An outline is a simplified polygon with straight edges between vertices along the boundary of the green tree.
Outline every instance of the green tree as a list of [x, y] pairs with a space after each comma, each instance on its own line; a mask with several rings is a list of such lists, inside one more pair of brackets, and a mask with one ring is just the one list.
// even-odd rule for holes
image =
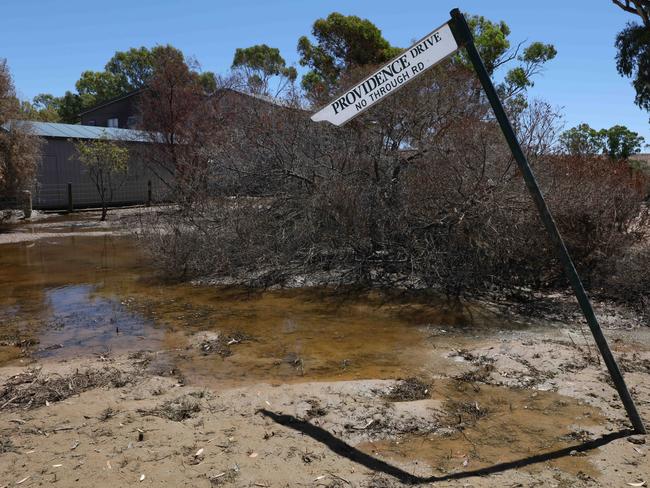
[[584, 122], [570, 129], [561, 134], [559, 141], [562, 150], [569, 154], [583, 156], [601, 154], [605, 148], [602, 132], [594, 129]]
[[637, 133], [630, 130], [626, 127], [621, 125], [616, 125], [608, 129], [603, 129], [601, 132], [604, 142], [604, 152], [613, 160], [628, 160], [632, 155], [640, 153], [645, 139]]
[[125, 181], [128, 169], [129, 154], [128, 149], [103, 137], [99, 139], [85, 141], [81, 140], [75, 144], [76, 154], [79, 159], [88, 169], [89, 175], [97, 190], [100, 198], [102, 209], [101, 220], [105, 221], [109, 205], [113, 200], [115, 192]]
[[247, 48], [238, 48], [235, 52], [232, 65], [233, 70], [241, 72], [245, 78], [248, 87], [252, 92], [271, 96], [270, 83], [273, 78], [279, 79], [275, 93], [280, 93], [289, 83], [293, 83], [297, 77], [297, 72], [295, 68], [286, 66], [286, 61], [281, 55], [279, 49], [270, 47], [265, 44], [251, 46]]
[[[487, 70], [492, 75], [501, 67], [515, 62], [518, 64], [508, 70], [498, 88], [504, 98], [511, 98], [521, 93], [534, 85], [533, 77], [541, 72], [545, 63], [556, 57], [557, 51], [553, 45], [535, 41], [525, 47], [521, 44], [513, 49], [509, 38], [511, 32], [510, 28], [504, 21], [493, 22], [482, 16], [477, 16], [466, 14], [469, 26], [473, 33], [476, 46], [485, 64]], [[469, 66], [470, 62], [462, 50], [459, 55], [463, 63]]]
[[84, 71], [75, 85], [78, 95], [88, 95], [97, 103], [110, 99], [130, 91], [130, 87], [124, 81], [121, 77], [112, 73], [105, 71], [98, 72], [90, 71]]
[[616, 42], [617, 53], [616, 58], [616, 63], [619, 74], [632, 79], [632, 84], [636, 92], [635, 103], [641, 108], [650, 112], [650, 0], [613, 0], [614, 3], [627, 12], [635, 14], [641, 19], [641, 23], [631, 22], [617, 35]]
[[[383, 63], [400, 53], [401, 49], [393, 46], [383, 37], [380, 31], [371, 21], [354, 16], [347, 16], [337, 13], [332, 13], [325, 19], [319, 19], [314, 23], [312, 31], [315, 43], [305, 36], [299, 38], [298, 49], [301, 65], [311, 68], [302, 79], [303, 87], [312, 100], [320, 101], [330, 96], [337, 88], [341, 76], [356, 67]], [[475, 43], [491, 75], [503, 66], [517, 63], [505, 75], [499, 89], [505, 98], [512, 98], [533, 86], [533, 77], [541, 72], [544, 64], [554, 58], [557, 52], [553, 45], [540, 42], [534, 42], [525, 47], [520, 45], [512, 49], [509, 37], [511, 33], [509, 26], [503, 21], [496, 23], [481, 16], [467, 15], [468, 23], [475, 37]], [[466, 55], [462, 52], [457, 55], [456, 60], [469, 66]]]
[[132, 91], [146, 87], [153, 76], [162, 59], [174, 58], [188, 65], [197, 75], [207, 94], [213, 92], [216, 86], [216, 79], [214, 74], [210, 72], [199, 73], [199, 68], [198, 64], [186, 59], [180, 50], [170, 45], [160, 45], [152, 48], [143, 47], [130, 49], [126, 51], [117, 51], [107, 62], [103, 71], [84, 71], [75, 85], [76, 93], [68, 91], [65, 95], [56, 99], [57, 111], [61, 120], [68, 123], [76, 123], [80, 112], [102, 102], [128, 93]]
[[32, 99], [32, 101], [22, 101], [20, 109], [22, 118], [29, 120], [49, 122], [60, 122], [61, 118], [58, 111], [59, 105], [57, 98], [50, 94], [39, 94]]
[[560, 137], [560, 145], [563, 151], [575, 155], [606, 155], [613, 161], [628, 160], [631, 156], [640, 152], [645, 141], [643, 137], [621, 125], [615, 125], [608, 129], [595, 130], [585, 123], [579, 125], [564, 132]]
[[82, 95], [69, 91], [68, 91], [61, 97], [57, 97], [57, 110], [62, 122], [73, 124], [78, 122], [79, 118], [79, 113], [95, 104], [95, 97], [92, 95], [87, 93]]
[[312, 34], [315, 39], [315, 45], [307, 36], [302, 36], [298, 42], [299, 64], [311, 68], [302, 79], [302, 86], [310, 97], [315, 100], [319, 100], [329, 97], [335, 89], [341, 75], [355, 67], [382, 63], [389, 60], [400, 52], [399, 48], [392, 47], [375, 25], [367, 19], [362, 19], [356, 16], [347, 16], [334, 12], [324, 19], [318, 19], [313, 23]]

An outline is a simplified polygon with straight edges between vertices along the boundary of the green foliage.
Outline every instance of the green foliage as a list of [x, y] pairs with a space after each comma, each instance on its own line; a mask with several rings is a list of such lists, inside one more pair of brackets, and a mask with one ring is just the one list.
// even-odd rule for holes
[[[517, 66], [513, 67], [505, 74], [503, 82], [497, 86], [503, 98], [514, 98], [521, 94], [534, 85], [533, 77], [541, 72], [544, 64], [553, 59], [558, 54], [553, 44], [546, 44], [536, 41], [522, 49], [521, 45], [512, 50], [509, 38], [511, 31], [508, 25], [503, 21], [497, 23], [483, 17], [466, 14], [469, 26], [473, 33], [476, 46], [490, 75], [494, 74], [500, 67], [512, 62], [517, 62]], [[458, 56], [468, 67], [470, 63], [462, 50]]]
[[280, 77], [280, 89], [284, 87], [288, 83], [293, 83], [297, 77], [297, 72], [295, 68], [286, 66], [286, 61], [281, 55], [279, 49], [270, 47], [265, 44], [251, 46], [247, 48], [240, 48], [236, 49], [232, 65], [232, 69], [242, 72], [246, 78], [247, 84], [252, 91], [258, 93], [269, 94], [269, 81], [274, 77]]
[[616, 125], [608, 129], [594, 130], [586, 122], [564, 132], [560, 137], [560, 144], [563, 151], [573, 155], [580, 155], [580, 156], [601, 154], [606, 155], [611, 159], [615, 161], [626, 160], [631, 156], [640, 152], [644, 142], [644, 138], [622, 125]]
[[102, 138], [87, 141], [81, 140], [74, 145], [79, 159], [91, 171], [101, 171], [107, 173], [123, 173], [127, 171], [128, 157], [128, 149], [119, 145], [103, 136]]
[[50, 94], [40, 94], [35, 96], [31, 102], [22, 100], [20, 109], [21, 111], [21, 118], [38, 121], [51, 122], [60, 122], [61, 118], [58, 111], [59, 106], [57, 98]]
[[631, 78], [636, 92], [635, 103], [641, 108], [650, 112], [650, 28], [644, 26], [639, 24], [629, 23], [618, 35], [616, 41], [617, 54], [616, 59], [618, 72], [623, 76]]
[[482, 16], [477, 16], [466, 14], [468, 24], [474, 36], [474, 41], [477, 48], [489, 73], [492, 74], [495, 70], [502, 62], [504, 56], [510, 48], [510, 41], [507, 39], [511, 32], [509, 26], [503, 21], [495, 23]]
[[[313, 24], [312, 34], [315, 39], [315, 44], [306, 36], [299, 38], [298, 49], [301, 65], [311, 68], [302, 79], [302, 87], [313, 100], [321, 100], [330, 96], [336, 89], [341, 76], [356, 67], [379, 64], [387, 61], [400, 53], [401, 49], [390, 45], [383, 37], [380, 31], [371, 21], [354, 16], [347, 16], [334, 12], [325, 19], [319, 19]], [[557, 52], [553, 45], [534, 41], [523, 49], [521, 45], [512, 50], [509, 38], [511, 31], [505, 21], [493, 22], [484, 17], [467, 15], [468, 23], [475, 37], [475, 43], [488, 71], [492, 74], [502, 66], [512, 62], [518, 63], [504, 75], [504, 80], [498, 87], [504, 97], [514, 99], [532, 85], [534, 76], [540, 73], [544, 64], [554, 58]], [[456, 61], [469, 66], [465, 53], [461, 51], [456, 57]]]
[[127, 148], [107, 139], [105, 136], [99, 139], [85, 141], [81, 140], [75, 143], [76, 155], [79, 159], [88, 169], [89, 176], [95, 185], [102, 204], [102, 215], [101, 220], [106, 220], [107, 206], [113, 199], [114, 192], [124, 181], [128, 168], [129, 152]]
[[[107, 62], [103, 71], [84, 71], [75, 85], [76, 92], [67, 91], [63, 97], [54, 97], [48, 94], [43, 95], [47, 99], [34, 99], [30, 105], [25, 105], [25, 112], [32, 120], [51, 120], [53, 109], [58, 113], [58, 120], [68, 123], [76, 123], [79, 119], [78, 114], [83, 111], [105, 101], [145, 87], [154, 74], [158, 66], [162, 63], [164, 59], [175, 58], [186, 64], [183, 53], [178, 49], [170, 45], [161, 45], [151, 48], [143, 47], [130, 49], [126, 51], [117, 51]], [[207, 93], [212, 93], [216, 88], [216, 79], [214, 74], [210, 72], [199, 73], [197, 69], [193, 71], [199, 78], [201, 84]], [[47, 107], [40, 105], [47, 100]]]
[[615, 125], [609, 129], [600, 131], [604, 140], [605, 150], [611, 160], [626, 160], [631, 156], [640, 152], [645, 139], [637, 133], [630, 130], [626, 127], [621, 125]]
[[105, 71], [101, 72], [85, 71], [81, 74], [80, 79], [76, 82], [75, 86], [79, 95], [89, 95], [98, 101], [107, 100], [128, 92], [127, 87], [122, 82], [121, 77]]
[[589, 155], [601, 154], [604, 149], [604, 142], [599, 131], [592, 128], [587, 123], [583, 123], [564, 132], [560, 137], [560, 144], [563, 151], [573, 155], [578, 155], [582, 156]]
[[401, 52], [399, 48], [392, 47], [375, 25], [367, 19], [362, 19], [356, 16], [347, 16], [334, 12], [324, 19], [318, 19], [313, 23], [312, 34], [315, 39], [315, 44], [308, 37], [303, 36], [299, 39], [297, 48], [300, 56], [300, 65], [309, 67], [310, 71], [303, 77], [302, 86], [312, 98], [317, 99], [330, 95], [335, 88], [342, 74], [354, 67], [384, 63]]

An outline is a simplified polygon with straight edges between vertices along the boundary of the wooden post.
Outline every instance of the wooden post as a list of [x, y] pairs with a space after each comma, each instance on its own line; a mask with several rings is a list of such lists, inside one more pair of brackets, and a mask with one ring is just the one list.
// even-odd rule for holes
[[151, 180], [148, 180], [148, 192], [146, 206], [149, 207], [151, 206], [152, 198], [152, 184]]
[[72, 184], [70, 181], [67, 186], [68, 204], [68, 212], [71, 213], [73, 212], [73, 205], [72, 188]]
[[25, 189], [22, 193], [22, 209], [24, 214], [24, 218], [27, 219], [31, 218], [32, 210], [32, 196], [31, 191]]

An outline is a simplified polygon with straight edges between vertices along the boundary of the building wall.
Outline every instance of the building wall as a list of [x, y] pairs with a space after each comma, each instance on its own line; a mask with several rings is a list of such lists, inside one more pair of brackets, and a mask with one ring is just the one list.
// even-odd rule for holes
[[[68, 207], [68, 183], [72, 184], [73, 203], [75, 207], [88, 207], [99, 206], [101, 202], [95, 185], [89, 175], [88, 170], [77, 157], [73, 140], [58, 138], [45, 138], [42, 160], [39, 168], [37, 182], [33, 197], [34, 208], [41, 209], [64, 209]], [[148, 196], [148, 181], [152, 181], [152, 198], [155, 202], [164, 200], [167, 192], [167, 186], [158, 179], [147, 167], [146, 163], [140, 159], [146, 151], [141, 151], [143, 144], [129, 144], [132, 156], [127, 175], [114, 194], [113, 204], [133, 204], [146, 203]]]
[[81, 125], [92, 125], [102, 127], [108, 127], [108, 120], [112, 118], [118, 118], [118, 128], [132, 129], [136, 127], [132, 124], [129, 127], [129, 117], [135, 117], [137, 122], [138, 113], [137, 106], [137, 95], [134, 95], [112, 102], [81, 115]]

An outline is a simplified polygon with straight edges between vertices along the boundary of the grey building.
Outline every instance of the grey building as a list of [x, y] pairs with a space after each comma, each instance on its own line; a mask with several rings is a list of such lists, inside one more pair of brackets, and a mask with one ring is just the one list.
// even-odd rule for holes
[[78, 125], [42, 122], [12, 121], [13, 124], [28, 124], [33, 134], [44, 139], [41, 162], [38, 169], [37, 179], [33, 193], [33, 206], [37, 209], [65, 209], [68, 205], [68, 184], [71, 183], [73, 202], [76, 208], [99, 206], [100, 202], [98, 192], [84, 164], [78, 159], [74, 145], [76, 141], [98, 139], [102, 137], [125, 144], [129, 148], [130, 156], [128, 173], [115, 185], [116, 189], [112, 204], [117, 205], [124, 205], [145, 203], [148, 199], [149, 181], [151, 181], [153, 201], [159, 201], [164, 199], [168, 187], [156, 177], [148, 167], [145, 157], [148, 138], [144, 132], [134, 130]]
[[140, 117], [139, 104], [140, 96], [144, 89], [139, 89], [103, 102], [80, 113], [80, 124], [85, 125], [103, 127], [134, 129], [140, 124]]

